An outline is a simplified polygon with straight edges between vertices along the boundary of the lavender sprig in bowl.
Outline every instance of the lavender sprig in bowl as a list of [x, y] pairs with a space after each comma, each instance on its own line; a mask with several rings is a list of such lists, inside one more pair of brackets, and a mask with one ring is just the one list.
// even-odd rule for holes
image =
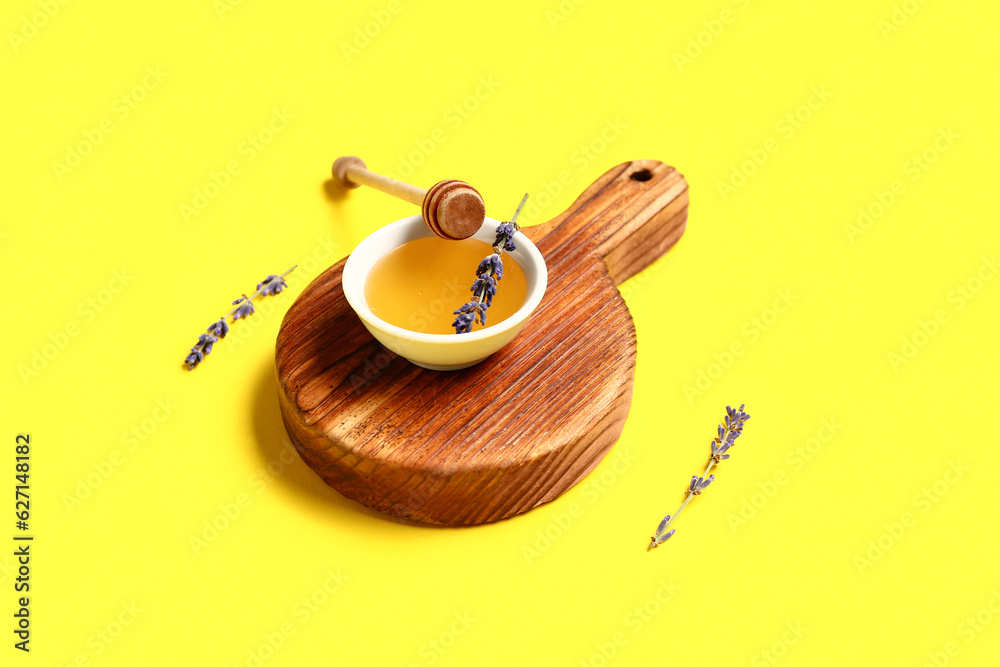
[[482, 326], [486, 327], [486, 313], [497, 291], [497, 282], [503, 278], [503, 264], [501, 258], [502, 252], [515, 252], [514, 235], [519, 229], [516, 220], [529, 195], [525, 194], [513, 216], [509, 222], [502, 222], [496, 229], [496, 238], [493, 244], [493, 253], [482, 260], [476, 271], [476, 278], [470, 290], [474, 293], [473, 300], [465, 304], [453, 313], [457, 316], [453, 323], [456, 333], [470, 333], [474, 323], [478, 322]]

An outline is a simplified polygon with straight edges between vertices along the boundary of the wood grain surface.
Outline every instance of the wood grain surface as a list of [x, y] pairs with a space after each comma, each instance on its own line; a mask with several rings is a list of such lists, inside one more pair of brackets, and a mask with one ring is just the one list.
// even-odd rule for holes
[[549, 275], [546, 297], [516, 339], [482, 363], [464, 370], [443, 372], [422, 369], [393, 354], [372, 338], [345, 300], [340, 280], [344, 259], [325, 271], [305, 289], [285, 315], [276, 341], [276, 364], [281, 412], [289, 435], [302, 458], [321, 478], [345, 496], [383, 512], [414, 521], [445, 525], [480, 524], [515, 515], [558, 497], [592, 471], [620, 437], [630, 406], [636, 353], [635, 325], [616, 286], [658, 259], [680, 238], [686, 227], [688, 200], [687, 181], [672, 167], [649, 159], [614, 166], [585, 190], [563, 214], [544, 224], [522, 229], [545, 256]]

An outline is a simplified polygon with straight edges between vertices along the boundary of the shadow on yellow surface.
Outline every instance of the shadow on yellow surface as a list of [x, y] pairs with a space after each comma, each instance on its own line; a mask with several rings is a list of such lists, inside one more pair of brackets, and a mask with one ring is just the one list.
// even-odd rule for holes
[[253, 429], [257, 452], [260, 458], [260, 469], [266, 472], [262, 480], [268, 484], [274, 483], [294, 496], [295, 504], [303, 503], [332, 518], [336, 522], [366, 521], [371, 518], [392, 523], [431, 528], [438, 527], [405, 520], [376, 511], [345, 497], [324, 482], [298, 455], [285, 430], [278, 403], [278, 386], [273, 367], [273, 360], [269, 359], [259, 373], [254, 395], [253, 414]]

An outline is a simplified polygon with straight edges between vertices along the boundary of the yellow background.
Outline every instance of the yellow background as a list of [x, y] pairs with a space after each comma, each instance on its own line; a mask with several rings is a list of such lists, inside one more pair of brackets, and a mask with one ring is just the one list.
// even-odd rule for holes
[[[3, 145], [0, 254], [3, 270], [2, 488], [1, 663], [125, 665], [496, 665], [709, 664], [714, 665], [991, 664], [1000, 649], [1000, 576], [996, 571], [996, 329], [1000, 284], [990, 267], [1000, 246], [996, 223], [998, 10], [981, 3], [729, 1], [703, 3], [517, 2], [180, 3], [14, 1], [2, 11]], [[563, 498], [509, 521], [465, 529], [431, 529], [390, 521], [338, 496], [288, 451], [275, 397], [272, 348], [282, 315], [309, 281], [380, 225], [416, 212], [412, 206], [364, 188], [340, 198], [327, 182], [333, 158], [360, 154], [375, 171], [402, 174], [418, 186], [459, 177], [481, 189], [491, 216], [506, 219], [525, 190], [537, 206], [521, 220], [527, 226], [555, 217], [597, 176], [622, 161], [651, 157], [677, 166], [691, 184], [689, 230], [668, 256], [623, 286], [640, 338], [634, 402], [615, 454]], [[32, 652], [13, 649], [13, 444], [17, 433], [32, 434]], [[647, 554], [648, 537], [663, 514], [676, 510], [690, 475], [700, 471], [725, 404], [741, 402], [754, 417], [714, 484], [683, 513], [672, 541]], [[197, 334], [255, 282], [297, 264], [287, 293], [263, 300], [194, 373], [180, 367]], [[196, 216], [183, 211], [210, 192]], [[859, 208], [878, 214], [858, 227]]]

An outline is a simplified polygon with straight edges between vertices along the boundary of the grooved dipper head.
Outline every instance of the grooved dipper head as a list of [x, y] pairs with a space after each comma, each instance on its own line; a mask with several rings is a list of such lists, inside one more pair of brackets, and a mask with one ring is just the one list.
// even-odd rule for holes
[[479, 230], [485, 219], [485, 206], [481, 196], [471, 185], [459, 180], [446, 180], [438, 183], [429, 189], [423, 201], [422, 208], [423, 217], [427, 225], [437, 235], [448, 240], [458, 240], [470, 237]]

